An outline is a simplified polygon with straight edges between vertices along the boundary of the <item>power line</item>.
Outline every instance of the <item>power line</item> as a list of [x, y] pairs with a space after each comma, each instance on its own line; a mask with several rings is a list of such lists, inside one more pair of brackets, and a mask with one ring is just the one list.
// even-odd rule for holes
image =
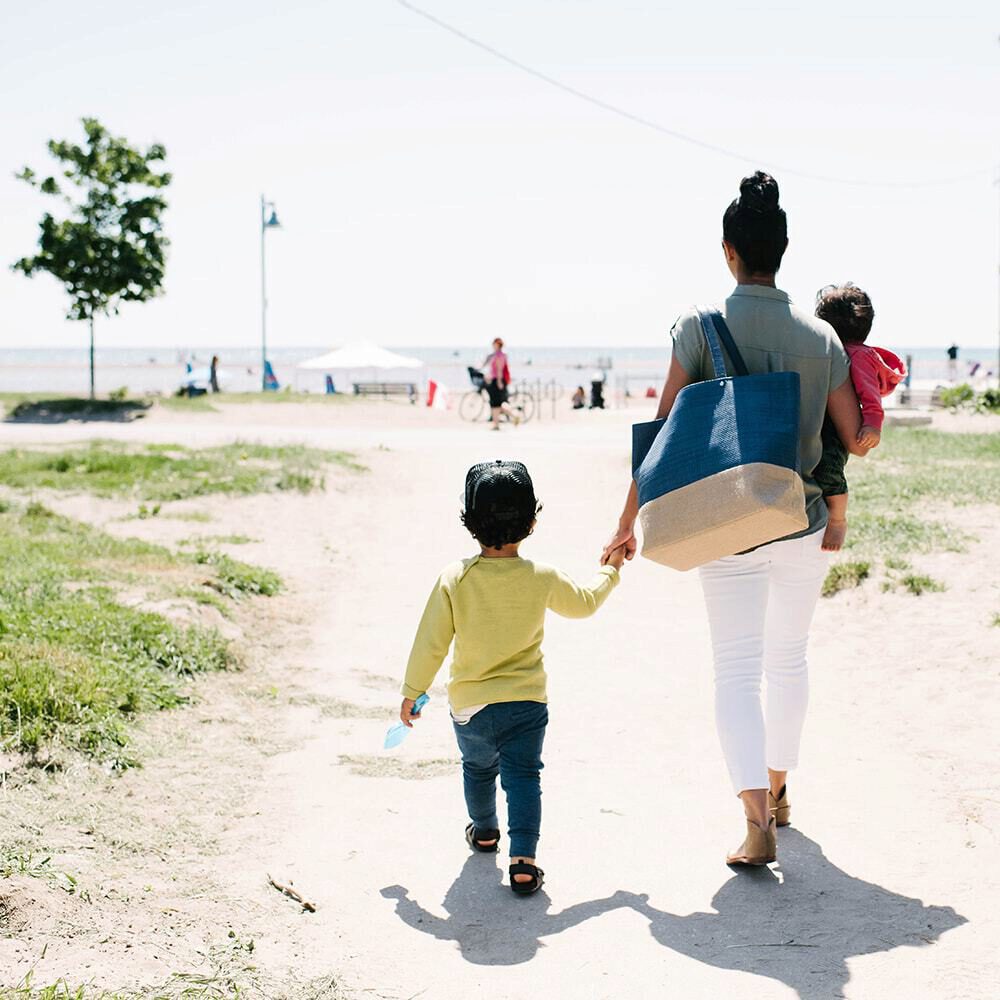
[[549, 75], [512, 57], [406, 0], [395, 0], [399, 5], [465, 42], [489, 54], [499, 60], [563, 92], [619, 117], [674, 139], [741, 162], [766, 167], [774, 172], [815, 181], [857, 186], [885, 188], [911, 188], [953, 184], [987, 174], [991, 168], [983, 168], [960, 175], [922, 180], [877, 180], [838, 177], [813, 173], [767, 161], [730, 148], [714, 144], [671, 128], [590, 94]]

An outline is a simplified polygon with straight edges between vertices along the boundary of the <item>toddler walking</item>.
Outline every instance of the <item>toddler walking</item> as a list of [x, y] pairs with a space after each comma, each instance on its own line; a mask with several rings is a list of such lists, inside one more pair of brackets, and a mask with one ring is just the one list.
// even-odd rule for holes
[[[881, 399], [890, 394], [906, 376], [905, 365], [897, 355], [884, 348], [870, 346], [865, 343], [873, 324], [874, 312], [869, 295], [851, 283], [840, 286], [825, 286], [817, 295], [816, 316], [831, 324], [850, 358], [850, 375], [861, 406], [863, 424], [858, 435], [858, 442], [873, 448], [879, 445], [884, 415]], [[840, 551], [846, 537], [847, 523], [848, 490], [845, 471], [848, 454], [828, 415], [822, 430], [823, 454], [813, 476], [821, 488], [828, 508], [828, 521], [822, 544], [824, 551]]]
[[616, 549], [588, 586], [580, 587], [557, 569], [520, 558], [519, 545], [533, 531], [539, 507], [528, 471], [522, 463], [500, 460], [471, 467], [466, 478], [462, 522], [480, 546], [479, 554], [447, 566], [435, 584], [418, 628], [402, 685], [401, 720], [409, 726], [420, 714], [411, 714], [416, 699], [430, 687], [454, 639], [448, 693], [454, 729], [462, 759], [465, 798], [471, 823], [465, 829], [466, 842], [476, 851], [494, 853], [499, 850], [500, 833], [496, 807], [496, 779], [498, 775], [507, 800], [511, 890], [525, 896], [540, 889], [545, 875], [535, 862], [541, 815], [540, 785], [541, 753], [548, 718], [545, 673], [541, 648], [546, 610], [571, 618], [592, 616], [617, 584], [625, 548]]

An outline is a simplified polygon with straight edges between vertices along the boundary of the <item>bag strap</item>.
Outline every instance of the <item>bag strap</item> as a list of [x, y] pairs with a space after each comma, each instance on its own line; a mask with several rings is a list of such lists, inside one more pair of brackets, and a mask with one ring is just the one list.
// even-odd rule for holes
[[749, 371], [727, 325], [719, 312], [715, 310], [707, 311], [698, 310], [703, 332], [711, 354], [715, 378], [726, 378], [727, 372], [722, 349], [723, 345], [729, 356], [737, 376], [749, 375]]

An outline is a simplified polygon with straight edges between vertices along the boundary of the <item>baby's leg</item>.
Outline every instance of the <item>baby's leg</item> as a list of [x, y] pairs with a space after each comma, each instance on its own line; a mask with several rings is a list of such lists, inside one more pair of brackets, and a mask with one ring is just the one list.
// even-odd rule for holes
[[839, 551], [843, 546], [847, 531], [847, 518], [848, 496], [846, 492], [841, 494], [828, 495], [824, 497], [828, 510], [828, 521], [821, 548], [825, 551]]
[[[469, 817], [477, 830], [498, 830], [499, 822], [496, 813], [496, 779], [499, 772], [499, 753], [493, 733], [492, 720], [489, 713], [491, 705], [475, 714], [465, 725], [453, 724], [462, 758], [464, 791]], [[488, 842], [483, 840], [483, 845], [487, 846]]]
[[[534, 864], [540, 830], [541, 808], [540, 773], [542, 767], [541, 754], [548, 717], [547, 705], [535, 702], [514, 702], [493, 707], [504, 710], [503, 723], [497, 718], [497, 728], [500, 735], [500, 780], [507, 798], [511, 861]], [[515, 880], [527, 882], [532, 878], [527, 875], [516, 875]]]
[[839, 551], [843, 546], [847, 530], [846, 518], [848, 485], [845, 475], [845, 468], [848, 457], [847, 449], [843, 445], [829, 416], [826, 416], [822, 430], [822, 451], [820, 460], [813, 472], [813, 477], [821, 490], [828, 509], [828, 521], [821, 548], [825, 551]]

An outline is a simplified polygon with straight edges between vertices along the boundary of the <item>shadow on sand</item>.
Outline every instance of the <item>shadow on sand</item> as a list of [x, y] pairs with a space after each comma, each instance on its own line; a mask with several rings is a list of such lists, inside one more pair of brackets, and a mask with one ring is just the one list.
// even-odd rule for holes
[[111, 400], [67, 397], [44, 400], [31, 400], [18, 403], [4, 418], [5, 422], [16, 423], [56, 424], [70, 422], [128, 422], [145, 416], [151, 404], [144, 400]]
[[443, 940], [456, 942], [467, 961], [483, 965], [513, 965], [531, 960], [544, 939], [613, 909], [630, 908], [646, 919], [653, 938], [662, 946], [716, 968], [746, 972], [775, 979], [796, 990], [801, 1000], [827, 1000], [841, 996], [849, 977], [847, 958], [900, 948], [932, 945], [943, 933], [967, 921], [948, 906], [930, 906], [850, 876], [827, 860], [818, 844], [793, 829], [781, 834], [781, 867], [744, 870], [733, 874], [712, 897], [712, 911], [677, 915], [652, 907], [646, 896], [620, 890], [608, 898], [579, 903], [553, 915], [543, 889], [533, 900], [516, 899], [501, 883], [501, 872], [491, 858], [471, 855], [442, 901], [446, 919], [427, 912], [400, 885], [382, 888], [382, 896], [396, 900], [396, 914], [410, 927]]

